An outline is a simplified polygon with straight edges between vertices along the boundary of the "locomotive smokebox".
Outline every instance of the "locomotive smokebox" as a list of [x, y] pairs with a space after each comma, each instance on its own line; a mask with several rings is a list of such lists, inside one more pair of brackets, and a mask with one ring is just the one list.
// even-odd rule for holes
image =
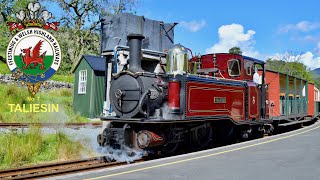
[[142, 41], [145, 37], [143, 35], [139, 34], [131, 34], [127, 36], [128, 43], [130, 56], [129, 63], [129, 71], [136, 72], [141, 72], [143, 71], [141, 67], [142, 48]]

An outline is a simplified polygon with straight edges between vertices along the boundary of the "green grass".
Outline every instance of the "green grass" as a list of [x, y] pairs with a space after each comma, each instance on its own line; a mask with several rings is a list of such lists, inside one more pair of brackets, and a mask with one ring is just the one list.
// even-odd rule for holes
[[[31, 122], [35, 123], [38, 122], [42, 123], [49, 122], [58, 122], [62, 123], [71, 122], [88, 122], [90, 121], [86, 118], [74, 113], [72, 105], [72, 101], [73, 89], [57, 89], [49, 91], [43, 92], [38, 92], [34, 101], [30, 103], [27, 98], [29, 94], [26, 87], [16, 87], [16, 85], [8, 85], [0, 84], [0, 96], [2, 97], [0, 105], [0, 122]], [[59, 112], [40, 112], [32, 113], [14, 112], [10, 112], [10, 106], [7, 104], [31, 104], [29, 103], [38, 104], [59, 104]]]
[[0, 62], [0, 74], [11, 74], [11, 73], [7, 65], [8, 64], [6, 64], [2, 62]]
[[55, 134], [45, 134], [41, 133], [40, 129], [36, 128], [30, 128], [26, 133], [22, 133], [10, 132], [0, 134], [0, 169], [40, 163], [43, 162], [64, 160], [73, 159], [80, 159], [83, 152], [90, 153], [88, 149], [79, 142], [74, 142], [71, 140], [64, 134], [60, 132], [56, 132]]
[[[0, 110], [2, 112], [9, 112], [10, 110], [8, 104], [23, 104], [28, 103], [26, 97], [28, 96], [28, 92], [26, 88], [23, 90], [14, 85], [8, 85], [0, 84], [0, 95], [2, 98], [1, 97]], [[1, 118], [0, 116], [0, 120], [1, 122]]]
[[51, 80], [64, 82], [73, 83], [74, 83], [74, 76], [72, 75], [64, 75], [56, 74], [52, 76], [51, 79]]

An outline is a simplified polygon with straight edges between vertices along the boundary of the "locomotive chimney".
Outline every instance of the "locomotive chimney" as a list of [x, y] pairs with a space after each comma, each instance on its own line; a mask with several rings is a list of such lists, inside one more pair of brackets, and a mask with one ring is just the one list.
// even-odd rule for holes
[[141, 56], [142, 56], [141, 52], [142, 46], [142, 41], [145, 37], [143, 35], [139, 34], [129, 34], [127, 37], [129, 49], [130, 56], [129, 63], [129, 70], [133, 72], [141, 72], [143, 71], [141, 67]]

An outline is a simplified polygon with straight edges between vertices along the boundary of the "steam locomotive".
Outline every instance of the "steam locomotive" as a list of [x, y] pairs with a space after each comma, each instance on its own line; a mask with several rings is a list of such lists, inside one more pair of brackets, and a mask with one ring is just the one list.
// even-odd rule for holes
[[[167, 53], [166, 59], [156, 62], [155, 72], [144, 71], [143, 66], [141, 45], [144, 38], [141, 34], [131, 34], [127, 37], [129, 48], [129, 59], [120, 72], [112, 74], [109, 96], [111, 106], [115, 116], [102, 117], [101, 120], [110, 122], [97, 139], [100, 146], [109, 146], [120, 149], [123, 144], [127, 147], [143, 150], [153, 149], [166, 153], [174, 153], [179, 145], [186, 144], [197, 147], [206, 147], [211, 141], [222, 140], [234, 137], [239, 137], [244, 139], [265, 134], [271, 134], [278, 125], [295, 122], [311, 120], [314, 116], [309, 114], [304, 110], [299, 113], [289, 115], [289, 111], [282, 112], [282, 115], [270, 114], [270, 110], [276, 102], [272, 102], [272, 95], [269, 89], [270, 83], [266, 83], [266, 73], [264, 61], [249, 57], [235, 54], [219, 53], [193, 56], [191, 50], [179, 44], [174, 45]], [[301, 106], [292, 106], [297, 109], [308, 105], [308, 101], [299, 102]], [[308, 97], [300, 95], [300, 99]], [[192, 57], [188, 58], [189, 50]], [[295, 100], [297, 100], [297, 93], [295, 93]], [[304, 80], [305, 85], [309, 85]]]

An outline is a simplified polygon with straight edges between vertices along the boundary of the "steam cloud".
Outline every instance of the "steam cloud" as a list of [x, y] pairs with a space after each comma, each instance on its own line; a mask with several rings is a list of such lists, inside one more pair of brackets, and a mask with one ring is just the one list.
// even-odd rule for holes
[[165, 120], [180, 119], [180, 117], [181, 116], [170, 113], [170, 111], [167, 103], [165, 103], [161, 106], [160, 111], [162, 111], [162, 116], [159, 114], [161, 113], [156, 111], [156, 113], [154, 115], [149, 118], [152, 118], [154, 120]]
[[122, 145], [120, 149], [115, 149], [109, 146], [105, 147], [99, 147], [99, 153], [100, 153], [106, 157], [108, 161], [127, 162], [127, 163], [132, 162], [138, 159], [142, 158], [142, 157], [144, 153], [143, 151], [138, 151]]

